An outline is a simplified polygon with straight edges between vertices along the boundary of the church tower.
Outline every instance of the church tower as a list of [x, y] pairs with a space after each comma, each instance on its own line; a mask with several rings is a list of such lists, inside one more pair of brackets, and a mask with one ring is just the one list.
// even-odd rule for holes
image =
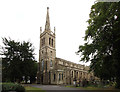
[[51, 78], [52, 72], [50, 71], [54, 69], [54, 67], [56, 54], [55, 39], [55, 26], [54, 28], [54, 32], [52, 32], [50, 26], [49, 11], [49, 7], [47, 7], [47, 12], [46, 19], [45, 28], [43, 32], [42, 31], [42, 27], [40, 27], [40, 43], [39, 58], [39, 64], [40, 68], [39, 66], [40, 79], [40, 83], [43, 84], [50, 84], [51, 82]]

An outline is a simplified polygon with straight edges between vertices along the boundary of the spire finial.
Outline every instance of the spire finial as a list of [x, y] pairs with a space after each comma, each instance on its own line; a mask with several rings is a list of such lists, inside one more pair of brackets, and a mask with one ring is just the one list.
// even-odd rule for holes
[[48, 31], [50, 30], [50, 26], [49, 13], [49, 7], [47, 7], [47, 12], [46, 19], [45, 30]]

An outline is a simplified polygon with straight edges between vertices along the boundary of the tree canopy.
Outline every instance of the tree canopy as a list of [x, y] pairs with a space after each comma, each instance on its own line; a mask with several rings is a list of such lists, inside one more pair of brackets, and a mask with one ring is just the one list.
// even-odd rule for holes
[[120, 2], [96, 2], [91, 8], [90, 19], [87, 21], [89, 25], [87, 28], [86, 32], [85, 30], [85, 35], [84, 40], [86, 41], [84, 45], [80, 45], [79, 48], [78, 53], [82, 53], [81, 60], [82, 61], [86, 62], [91, 61], [90, 68], [93, 72], [94, 70], [94, 74], [98, 77], [105, 80], [115, 80], [117, 84], [117, 85], [115, 86], [120, 88]]
[[9, 39], [5, 38], [3, 38], [4, 47], [3, 48], [3, 53], [0, 54], [4, 55], [4, 58], [2, 60], [2, 69], [3, 77], [3, 81], [8, 81], [17, 82], [15, 81], [19, 82], [23, 80], [23, 75], [25, 78], [27, 83], [28, 77], [30, 77], [31, 82], [35, 81], [35, 79], [37, 72], [37, 62], [35, 61], [34, 54], [34, 50], [32, 44], [29, 42], [24, 42], [26, 41], [21, 42], [17, 42], [14, 40]]

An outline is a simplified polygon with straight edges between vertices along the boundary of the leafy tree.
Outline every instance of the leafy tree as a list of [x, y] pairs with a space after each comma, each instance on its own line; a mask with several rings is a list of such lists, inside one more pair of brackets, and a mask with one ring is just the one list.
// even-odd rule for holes
[[[31, 78], [36, 76], [37, 71], [37, 67], [35, 65], [36, 61], [34, 59], [34, 52], [33, 54], [34, 49], [32, 48], [32, 44], [29, 42], [23, 42], [23, 44], [22, 42], [20, 46], [21, 52], [21, 58], [22, 64], [21, 65], [21, 69], [23, 72], [23, 76], [25, 76], [25, 77], [26, 84], [29, 76]], [[34, 72], [36, 73], [33, 73], [33, 71], [34, 69], [35, 71]], [[33, 75], [34, 74], [36, 75]]]
[[38, 68], [38, 63], [36, 61], [35, 64], [34, 62], [32, 66], [31, 64], [31, 67], [30, 72], [31, 70], [30, 75], [30, 83], [32, 83], [36, 81], [37, 70]]
[[9, 39], [11, 40], [7, 40], [5, 37], [3, 40], [3, 42], [5, 46], [3, 53], [2, 53], [5, 57], [4, 59], [3, 57], [2, 65], [3, 69], [2, 67], [3, 71], [2, 69], [3, 77], [4, 79], [2, 80], [6, 79], [13, 82], [17, 80], [15, 79], [17, 79], [22, 76], [21, 74], [20, 67], [21, 66], [19, 66], [21, 62], [20, 63], [19, 54], [19, 42], [14, 42], [16, 41]]
[[37, 71], [37, 66], [35, 66], [36, 64], [36, 62], [34, 58], [34, 50], [31, 43], [29, 42], [27, 42], [23, 41], [22, 43], [18, 42], [14, 42], [16, 41], [10, 39], [8, 40], [7, 38], [3, 38], [3, 42], [5, 46], [3, 50], [2, 56], [3, 54], [4, 56], [2, 63], [3, 65], [2, 64], [3, 69], [2, 67], [3, 71], [3, 81], [8, 81], [6, 80], [13, 82], [17, 82], [15, 81], [19, 82], [22, 81], [22, 78], [24, 75], [27, 83], [28, 78], [27, 80], [28, 76], [32, 79], [31, 80], [35, 79]]
[[90, 18], [88, 21], [89, 25], [86, 31], [84, 39], [87, 42], [83, 45], [81, 45], [80, 44], [78, 53], [81, 53], [82, 55], [81, 61], [87, 62], [91, 60], [90, 69], [95, 72], [94, 73], [95, 75], [104, 80], [115, 80], [117, 84], [116, 87], [119, 88], [120, 88], [120, 2], [116, 2], [112, 3], [108, 2], [96, 2], [91, 8]]

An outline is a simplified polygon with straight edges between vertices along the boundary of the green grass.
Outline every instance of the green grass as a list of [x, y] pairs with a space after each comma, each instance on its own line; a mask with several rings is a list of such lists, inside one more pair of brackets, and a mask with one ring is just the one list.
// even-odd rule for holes
[[93, 87], [75, 87], [78, 88], [85, 90], [105, 90], [103, 88]]
[[26, 92], [35, 92], [33, 91], [38, 92], [46, 92], [40, 88], [33, 87], [29, 86], [24, 86], [26, 90]]
[[74, 86], [64, 86], [66, 87], [75, 88]]
[[79, 87], [69, 86], [65, 86], [67, 87], [74, 88], [78, 88], [82, 90], [113, 90], [120, 91], [120, 89], [116, 89], [112, 87], [110, 88], [103, 88], [90, 86], [86, 87]]

